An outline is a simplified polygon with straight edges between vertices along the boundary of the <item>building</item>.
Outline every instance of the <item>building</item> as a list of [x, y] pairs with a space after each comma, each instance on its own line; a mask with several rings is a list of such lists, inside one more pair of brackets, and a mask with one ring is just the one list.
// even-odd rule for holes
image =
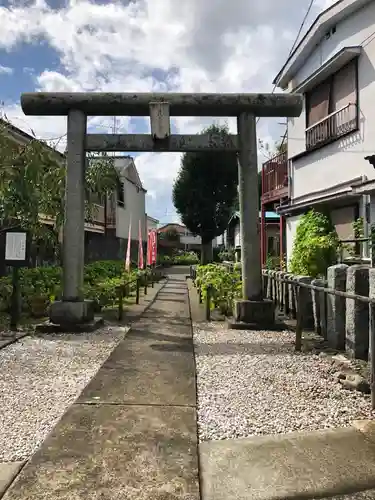
[[[340, 0], [319, 15], [288, 58], [273, 82], [278, 88], [291, 93], [300, 93], [304, 95], [304, 106], [301, 115], [296, 118], [289, 118], [287, 124], [287, 161], [274, 166], [268, 191], [277, 196], [280, 201], [278, 211], [286, 220], [287, 259], [290, 260], [296, 229], [300, 216], [311, 208], [329, 213], [341, 240], [354, 239], [353, 223], [361, 216], [364, 220], [364, 236], [368, 235], [371, 215], [375, 213], [374, 193], [375, 189], [375, 170], [371, 162], [375, 153], [374, 135], [375, 129], [375, 2], [368, 0]], [[362, 257], [369, 258], [369, 245], [365, 244], [362, 249]]]
[[278, 240], [278, 255], [281, 263], [284, 260], [286, 252], [285, 217], [280, 214], [277, 221], [272, 220], [276, 210], [288, 200], [288, 168], [287, 155], [286, 151], [283, 151], [263, 164], [261, 174], [261, 188], [260, 203], [261, 213], [260, 217], [261, 237], [261, 258], [262, 266], [265, 266], [267, 257], [270, 253], [275, 254], [269, 250], [274, 246], [269, 244], [269, 239], [271, 228], [272, 223], [272, 238], [277, 236], [273, 234], [275, 230], [274, 222], [277, 222], [278, 232], [277, 238]]
[[[139, 220], [141, 221], [142, 235], [143, 240], [146, 240], [145, 190], [141, 182], [132, 157], [115, 157], [115, 165], [118, 169], [121, 181], [117, 192], [110, 195], [107, 199], [99, 200], [94, 204], [95, 208], [92, 221], [85, 223], [85, 257], [86, 261], [101, 259], [112, 259], [123, 258], [125, 252], [131, 213], [132, 219], [132, 246], [136, 251], [138, 247], [138, 228]], [[6, 121], [0, 119], [0, 126], [4, 128], [6, 134], [9, 138], [11, 144], [23, 146], [36, 139], [30, 135]], [[5, 242], [4, 238], [0, 238], [0, 274], [4, 273], [4, 248]], [[46, 145], [44, 146], [54, 153], [58, 160], [65, 164], [65, 155]], [[54, 219], [40, 214], [41, 221], [47, 226], [54, 226]], [[37, 263], [43, 262], [43, 256], [38, 256]]]
[[[276, 257], [280, 255], [280, 216], [276, 213], [272, 211], [268, 211], [263, 214], [264, 219], [265, 245], [265, 255], [266, 257], [263, 264], [265, 264], [267, 256]], [[233, 248], [237, 251], [238, 256], [241, 248], [240, 217], [239, 212], [235, 212], [228, 223], [228, 227], [223, 236], [223, 244], [226, 249]], [[259, 216], [260, 220], [262, 216], [260, 212]]]
[[139, 242], [139, 227], [141, 228], [142, 242], [147, 242], [147, 219], [145, 207], [145, 196], [147, 192], [144, 188], [132, 157], [128, 156], [114, 156], [115, 166], [119, 174], [120, 182], [117, 192], [111, 194], [99, 204], [95, 223], [100, 229], [95, 232], [91, 231], [86, 233], [86, 251], [88, 260], [95, 259], [115, 259], [124, 258], [130, 227], [131, 241], [131, 256], [136, 261]]
[[157, 230], [159, 222], [160, 221], [146, 214], [147, 228], [147, 232], [153, 230]]
[[[164, 225], [158, 229], [159, 239], [160, 243], [160, 247], [172, 247], [181, 250], [189, 251], [194, 250], [201, 250], [201, 237], [193, 235], [184, 225], [177, 223], [169, 223]], [[177, 237], [174, 241], [173, 234], [177, 234]], [[171, 233], [172, 237], [163, 236]]]

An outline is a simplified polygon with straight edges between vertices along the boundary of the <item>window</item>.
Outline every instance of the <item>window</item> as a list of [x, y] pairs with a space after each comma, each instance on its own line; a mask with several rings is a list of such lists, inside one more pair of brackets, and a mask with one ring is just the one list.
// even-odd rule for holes
[[117, 192], [117, 204], [120, 206], [124, 206], [125, 202], [124, 197], [124, 191], [125, 189], [124, 182], [119, 182]]
[[357, 60], [353, 60], [325, 81], [306, 94], [306, 149], [309, 150], [321, 146], [346, 134], [357, 129]]

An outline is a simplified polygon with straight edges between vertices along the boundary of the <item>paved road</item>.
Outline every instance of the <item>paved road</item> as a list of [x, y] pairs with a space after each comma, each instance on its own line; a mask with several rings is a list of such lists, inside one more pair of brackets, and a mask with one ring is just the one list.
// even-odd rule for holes
[[133, 325], [127, 336], [112, 353], [75, 403], [70, 407], [52, 433], [24, 468], [5, 495], [3, 500], [57, 500], [97, 499], [104, 500], [134, 499], [141, 500], [199, 500], [197, 444], [195, 376], [191, 324], [187, 287], [185, 279], [186, 269], [178, 269], [176, 273], [169, 276], [144, 314]]

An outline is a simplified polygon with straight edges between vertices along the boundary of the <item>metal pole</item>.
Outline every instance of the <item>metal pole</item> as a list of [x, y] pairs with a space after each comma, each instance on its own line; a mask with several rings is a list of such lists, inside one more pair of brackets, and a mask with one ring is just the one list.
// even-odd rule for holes
[[11, 304], [10, 327], [10, 331], [16, 331], [17, 329], [21, 311], [21, 299], [19, 279], [19, 269], [17, 265], [12, 268], [12, 289]]
[[65, 216], [63, 238], [63, 301], [76, 301], [83, 300], [84, 243], [85, 239], [84, 229], [85, 219], [85, 187], [84, 183], [85, 173], [85, 147], [86, 125], [87, 119], [83, 112], [77, 110], [73, 110], [68, 113], [67, 128], [67, 156], [66, 179], [65, 208]]
[[370, 319], [370, 336], [369, 340], [370, 346], [369, 353], [371, 372], [370, 378], [371, 394], [371, 401], [372, 409], [375, 410], [375, 304], [371, 302], [369, 305]]
[[256, 119], [254, 114], [244, 112], [238, 117], [237, 124], [240, 150], [239, 154], [238, 171], [240, 215], [241, 247], [242, 287], [243, 300], [262, 300], [262, 294], [261, 261], [260, 246], [259, 211], [258, 192], [257, 146], [256, 129]]

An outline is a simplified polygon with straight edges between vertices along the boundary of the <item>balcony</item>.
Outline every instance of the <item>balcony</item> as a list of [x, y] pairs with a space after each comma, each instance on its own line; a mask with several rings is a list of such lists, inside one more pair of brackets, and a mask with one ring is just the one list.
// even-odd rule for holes
[[333, 141], [357, 129], [358, 127], [358, 122], [357, 105], [354, 103], [349, 103], [348, 105], [330, 114], [325, 118], [319, 121], [306, 129], [306, 149], [307, 151], [315, 149]]
[[261, 197], [262, 203], [266, 203], [278, 200], [288, 195], [288, 174], [287, 153], [283, 152], [272, 158], [263, 164], [262, 175], [262, 195]]
[[[94, 232], [103, 233], [105, 226], [105, 210], [103, 205], [99, 204], [93, 204], [92, 221], [85, 221], [85, 230]], [[106, 223], [107, 227], [116, 227], [116, 212], [112, 209], [108, 209], [106, 219]], [[40, 220], [43, 224], [52, 225], [54, 224], [55, 220], [53, 217], [48, 216], [44, 214], [40, 214]]]

